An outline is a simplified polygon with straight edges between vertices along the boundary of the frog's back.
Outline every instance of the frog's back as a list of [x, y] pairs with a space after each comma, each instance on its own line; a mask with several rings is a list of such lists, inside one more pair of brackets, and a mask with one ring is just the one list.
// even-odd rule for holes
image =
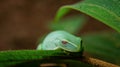
[[52, 40], [54, 40], [58, 38], [62, 38], [66, 39], [77, 38], [73, 35], [71, 35], [71, 34], [64, 31], [55, 31], [53, 32], [48, 35], [47, 36], [44, 41], [45, 42]]
[[64, 33], [64, 31], [55, 31], [47, 35], [42, 44], [41, 47], [42, 50], [53, 50], [57, 47], [55, 42], [57, 41], [57, 38], [62, 37], [63, 37]]

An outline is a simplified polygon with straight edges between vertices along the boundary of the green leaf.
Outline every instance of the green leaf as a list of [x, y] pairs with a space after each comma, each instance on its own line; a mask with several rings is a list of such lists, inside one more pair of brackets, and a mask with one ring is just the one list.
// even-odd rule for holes
[[55, 18], [55, 21], [59, 21], [60, 18], [67, 13], [72, 9], [83, 12], [84, 13], [90, 15], [90, 16], [95, 18], [107, 25], [111, 27], [119, 32], [120, 32], [120, 0], [85, 0], [81, 2], [79, 2], [77, 3], [72, 5], [68, 5], [64, 6], [59, 9]]
[[120, 35], [119, 34], [114, 32], [115, 33], [111, 32], [107, 32], [109, 33], [98, 33], [90, 34], [82, 36], [82, 38], [84, 42], [83, 43], [85, 52], [88, 52], [89, 53], [93, 56], [100, 59], [105, 60], [109, 62], [114, 63], [120, 65]]
[[53, 30], [64, 30], [68, 32], [74, 34], [79, 32], [76, 31], [78, 31], [82, 28], [85, 23], [84, 23], [86, 19], [85, 18], [84, 16], [76, 15], [74, 15], [76, 16], [68, 17], [65, 19], [61, 20], [57, 23], [52, 23], [50, 24], [50, 28]]
[[42, 60], [43, 59], [52, 57], [57, 56], [66, 56], [64, 52], [63, 51], [59, 51], [55, 50], [56, 51], [52, 50], [43, 50], [45, 51], [39, 50], [14, 50], [16, 51], [12, 50], [14, 51], [1, 51], [0, 54], [0, 67], [5, 67], [10, 65], [14, 65], [20, 63], [28, 61], [38, 60]]
[[17, 50], [15, 51], [4, 51], [0, 52], [0, 62], [9, 61], [15, 61], [13, 60], [17, 61], [21, 61], [25, 60], [23, 61], [30, 60], [34, 60], [32, 59], [36, 60], [39, 59], [43, 59], [43, 57], [47, 57], [56, 56], [65, 56], [65, 55], [63, 51], [51, 50], [43, 50], [45, 51], [41, 50]]
[[63, 51], [59, 50], [13, 50], [11, 51], [1, 51], [0, 54], [0, 67], [6, 67], [10, 66], [14, 67], [12, 66], [19, 67], [38, 67], [41, 65], [39, 64], [46, 63], [57, 63], [55, 64], [63, 63], [68, 65], [72, 67], [75, 66], [77, 67], [82, 66], [86, 66], [90, 67], [90, 65], [86, 64], [76, 60], [72, 59], [73, 57], [70, 56]]

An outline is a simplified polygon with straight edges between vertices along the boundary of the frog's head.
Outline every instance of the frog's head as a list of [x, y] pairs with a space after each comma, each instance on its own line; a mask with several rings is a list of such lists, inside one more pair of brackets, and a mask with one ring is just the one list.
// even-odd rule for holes
[[74, 40], [70, 39], [69, 40], [67, 39], [63, 39], [65, 38], [58, 39], [59, 41], [59, 48], [60, 48], [67, 51], [73, 52], [77, 52], [81, 51], [82, 47], [82, 40], [80, 38], [76, 37]]

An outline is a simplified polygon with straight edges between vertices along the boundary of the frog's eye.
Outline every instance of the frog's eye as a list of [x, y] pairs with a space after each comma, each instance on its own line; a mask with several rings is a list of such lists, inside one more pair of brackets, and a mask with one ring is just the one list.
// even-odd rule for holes
[[66, 41], [61, 41], [61, 43], [65, 45], [69, 43]]

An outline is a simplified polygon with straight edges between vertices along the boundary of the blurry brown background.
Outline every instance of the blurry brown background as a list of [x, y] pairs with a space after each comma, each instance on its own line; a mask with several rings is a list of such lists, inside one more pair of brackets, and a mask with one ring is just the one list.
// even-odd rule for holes
[[[50, 31], [47, 26], [48, 22], [53, 19], [57, 10], [58, 10], [60, 6], [67, 4], [72, 4], [77, 2], [80, 0], [0, 0], [0, 50], [7, 50], [24, 49], [35, 49], [37, 45], [36, 43], [38, 38], [47, 33]], [[89, 20], [85, 26], [79, 34], [82, 34], [90, 32], [98, 32], [104, 30], [111, 30], [110, 28], [96, 20], [88, 16], [89, 18]], [[80, 13], [73, 11], [73, 15], [74, 13]]]

